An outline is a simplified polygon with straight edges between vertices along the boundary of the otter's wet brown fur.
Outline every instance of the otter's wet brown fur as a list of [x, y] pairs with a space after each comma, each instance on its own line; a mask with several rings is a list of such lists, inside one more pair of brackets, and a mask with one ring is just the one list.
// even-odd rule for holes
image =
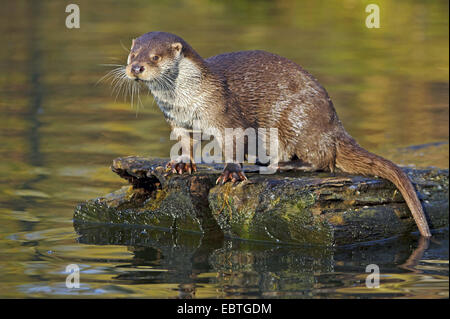
[[[192, 128], [193, 120], [200, 121], [202, 130], [213, 126], [221, 130], [228, 128], [277, 128], [279, 141], [279, 160], [283, 162], [297, 157], [312, 170], [326, 170], [333, 171], [337, 168], [351, 174], [376, 175], [389, 180], [395, 184], [402, 194], [409, 207], [422, 235], [431, 236], [422, 206], [408, 176], [392, 162], [365, 150], [346, 132], [337, 115], [329, 95], [314, 77], [294, 62], [274, 54], [262, 51], [245, 51], [222, 54], [204, 59], [188, 44], [178, 36], [163, 32], [150, 32], [135, 40], [130, 55], [137, 52], [129, 61], [129, 67], [143, 65], [151, 70], [153, 75], [144, 75], [134, 74], [135, 77], [146, 82], [156, 101], [172, 127]], [[237, 165], [229, 165], [227, 174], [240, 173]], [[160, 56], [159, 62], [154, 63], [149, 59], [155, 55]], [[167, 82], [160, 83], [165, 77]]]

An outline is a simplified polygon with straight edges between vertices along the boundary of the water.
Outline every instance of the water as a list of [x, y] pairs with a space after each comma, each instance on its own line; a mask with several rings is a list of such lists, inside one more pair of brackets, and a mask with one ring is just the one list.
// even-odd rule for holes
[[[386, 242], [342, 249], [272, 246], [228, 240], [213, 247], [196, 235], [166, 233], [149, 229], [104, 227], [98, 226], [74, 228], [72, 216], [76, 203], [108, 193], [122, 186], [124, 182], [109, 170], [112, 158], [128, 155], [168, 157], [170, 129], [150, 97], [144, 95], [139, 110], [121, 97], [115, 100], [107, 83], [95, 84], [110, 68], [100, 64], [124, 63], [132, 38], [151, 30], [169, 31], [181, 35], [203, 56], [244, 49], [263, 49], [288, 57], [305, 67], [326, 87], [347, 130], [365, 147], [402, 165], [448, 167], [448, 114], [449, 106], [448, 2], [380, 1], [382, 29], [365, 29], [365, 1], [318, 1], [302, 4], [292, 1], [196, 1], [168, 2], [130, 1], [119, 4], [108, 1], [77, 1], [81, 10], [81, 28], [69, 30], [64, 25], [66, 15], [64, 1], [3, 1], [0, 13], [0, 69], [0, 155], [0, 296], [9, 298], [24, 297], [98, 297], [295, 298], [366, 298], [405, 297], [448, 298], [448, 230], [437, 234], [431, 243], [420, 243], [417, 237], [410, 236]], [[380, 289], [365, 289], [366, 265], [378, 264], [382, 275]], [[70, 264], [78, 264], [81, 270], [81, 289], [67, 289], [65, 268]], [[417, 264], [404, 265], [413, 253], [419, 256]]]

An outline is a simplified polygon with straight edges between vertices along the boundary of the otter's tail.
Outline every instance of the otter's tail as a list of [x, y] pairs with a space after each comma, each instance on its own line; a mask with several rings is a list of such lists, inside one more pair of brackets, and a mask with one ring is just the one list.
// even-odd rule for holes
[[427, 237], [431, 236], [429, 228], [421, 203], [418, 198], [414, 188], [409, 178], [400, 168], [390, 161], [367, 151], [358, 145], [356, 141], [346, 134], [340, 140], [336, 142], [336, 166], [343, 171], [349, 173], [367, 175], [376, 175], [390, 181], [399, 189], [405, 200], [414, 218], [420, 232], [422, 236]]

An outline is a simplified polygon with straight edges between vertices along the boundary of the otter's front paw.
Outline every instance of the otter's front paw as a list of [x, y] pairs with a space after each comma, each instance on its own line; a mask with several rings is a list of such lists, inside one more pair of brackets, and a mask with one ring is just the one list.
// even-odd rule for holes
[[167, 172], [178, 174], [182, 174], [186, 171], [189, 175], [190, 174], [197, 171], [197, 168], [195, 163], [188, 161], [190, 162], [185, 162], [180, 159], [174, 159], [176, 160], [172, 160], [166, 164], [166, 168]]
[[237, 182], [238, 181], [242, 181], [247, 180], [247, 178], [241, 168], [240, 165], [236, 164], [227, 164], [224, 169], [222, 173], [216, 181], [216, 184], [222, 184], [222, 185], [229, 180], [233, 183]]

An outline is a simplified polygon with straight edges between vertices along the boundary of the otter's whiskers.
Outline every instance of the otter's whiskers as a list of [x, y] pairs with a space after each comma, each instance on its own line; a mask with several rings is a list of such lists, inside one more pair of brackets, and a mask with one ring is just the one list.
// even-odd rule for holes
[[141, 81], [132, 80], [128, 78], [125, 71], [126, 65], [114, 64], [102, 64], [102, 66], [116, 66], [102, 77], [97, 81], [96, 85], [103, 81], [110, 81], [112, 88], [111, 95], [115, 95], [115, 102], [119, 96], [123, 95], [125, 102], [128, 96], [130, 97], [130, 102], [132, 109], [136, 104], [136, 117], [139, 111], [139, 107], [143, 105], [140, 95]]

